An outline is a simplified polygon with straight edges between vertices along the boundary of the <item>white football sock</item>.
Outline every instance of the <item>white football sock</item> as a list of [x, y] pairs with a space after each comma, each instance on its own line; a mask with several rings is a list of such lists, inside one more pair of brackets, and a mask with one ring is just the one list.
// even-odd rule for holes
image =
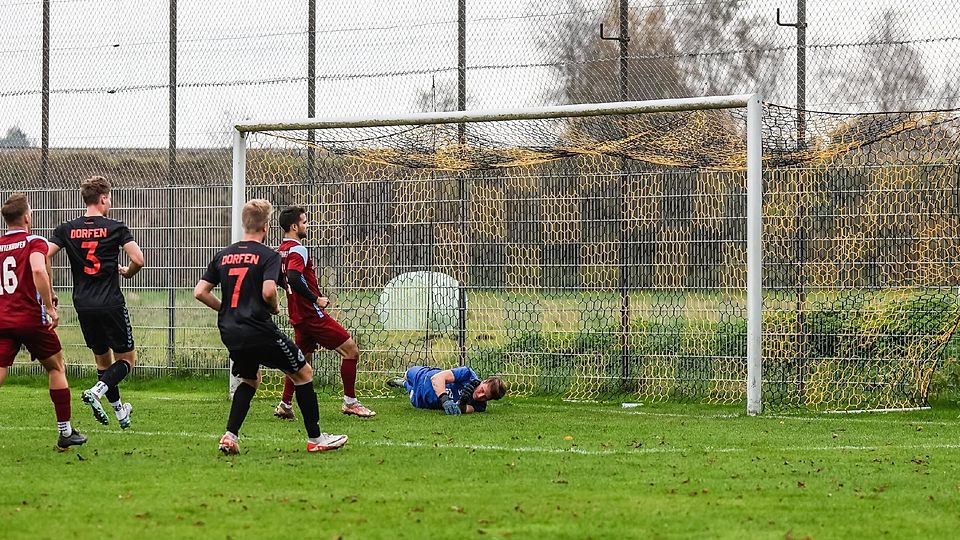
[[61, 436], [67, 437], [71, 435], [73, 431], [72, 426], [70, 421], [60, 422], [58, 420], [57, 425], [58, 429]]
[[98, 399], [103, 397], [109, 388], [107, 384], [99, 380], [91, 389], [90, 387], [90, 392], [94, 394]]
[[354, 405], [358, 403], [358, 399], [354, 397], [343, 396], [343, 401], [345, 405], [350, 406]]

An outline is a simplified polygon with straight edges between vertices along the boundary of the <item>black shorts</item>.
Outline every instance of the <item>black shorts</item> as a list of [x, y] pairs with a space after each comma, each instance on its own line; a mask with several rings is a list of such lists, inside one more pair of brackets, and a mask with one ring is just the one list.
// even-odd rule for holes
[[134, 340], [128, 312], [124, 305], [105, 309], [76, 311], [86, 346], [92, 350], [94, 354], [99, 355], [106, 354], [110, 349], [115, 353], [126, 353], [134, 350]]
[[289, 373], [298, 372], [306, 363], [303, 355], [299, 348], [286, 336], [278, 335], [275, 342], [229, 351], [232, 362], [232, 375], [246, 379], [256, 379], [260, 365]]

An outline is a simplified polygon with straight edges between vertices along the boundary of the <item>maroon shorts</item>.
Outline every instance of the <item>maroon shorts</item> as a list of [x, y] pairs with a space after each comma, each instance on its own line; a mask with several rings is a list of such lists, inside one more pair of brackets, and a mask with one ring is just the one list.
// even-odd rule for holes
[[329, 350], [334, 350], [352, 337], [339, 323], [328, 314], [321, 318], [312, 317], [297, 324], [293, 325], [294, 331], [294, 340], [298, 348], [305, 354], [312, 354], [320, 346]]
[[33, 359], [42, 360], [53, 356], [61, 351], [61, 343], [55, 331], [45, 325], [27, 328], [14, 328], [0, 329], [0, 367], [8, 367], [12, 365], [22, 345], [29, 351]]

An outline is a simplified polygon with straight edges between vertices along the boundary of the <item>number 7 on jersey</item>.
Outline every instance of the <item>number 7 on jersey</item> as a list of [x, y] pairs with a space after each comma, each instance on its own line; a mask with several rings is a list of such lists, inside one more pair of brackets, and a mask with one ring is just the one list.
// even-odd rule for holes
[[236, 283], [233, 289], [230, 306], [232, 308], [236, 308], [238, 305], [242, 283], [248, 271], [248, 267], [241, 267], [237, 268], [232, 268], [228, 270], [228, 275], [237, 277]]

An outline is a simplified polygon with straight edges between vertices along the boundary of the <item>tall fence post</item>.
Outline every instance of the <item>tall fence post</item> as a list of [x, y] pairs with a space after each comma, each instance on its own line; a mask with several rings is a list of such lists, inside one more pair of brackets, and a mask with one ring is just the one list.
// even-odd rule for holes
[[49, 131], [50, 69], [50, 0], [44, 0], [42, 11], [42, 62], [41, 131], [41, 178], [42, 186], [48, 186], [49, 168]]
[[[631, 266], [628, 261], [628, 252], [629, 236], [624, 225], [629, 214], [626, 207], [629, 194], [628, 176], [629, 168], [629, 161], [625, 158], [621, 158], [620, 196], [621, 220], [619, 236], [620, 251], [619, 255], [620, 261], [620, 290], [621, 302], [620, 311], [621, 333], [621, 385], [626, 391], [631, 377], [630, 366], [630, 329], [631, 319], [630, 314], [629, 271]], [[619, 64], [620, 92], [620, 102], [628, 101], [629, 7], [629, 0], [620, 0], [619, 21], [619, 38], [620, 60]]]
[[[315, 117], [316, 81], [316, 0], [308, 0], [308, 28], [307, 61], [307, 116], [311, 118]], [[307, 184], [312, 187], [315, 182], [315, 167], [316, 151], [314, 146], [315, 140], [315, 131], [311, 129], [307, 133], [308, 144], [307, 151]]]
[[[466, 110], [466, 0], [458, 0], [458, 110], [462, 111]], [[464, 273], [458, 287], [458, 335], [459, 361], [460, 365], [466, 365], [467, 303], [467, 288], [465, 282], [470, 278]], [[461, 171], [458, 175], [458, 187], [460, 201], [459, 218], [460, 238], [466, 239], [467, 202], [466, 197], [466, 174]], [[461, 122], [458, 126], [458, 142], [461, 146], [465, 144], [465, 124]], [[468, 252], [465, 257], [470, 257]]]
[[176, 136], [177, 128], [177, 0], [170, 0], [169, 5], [169, 130], [168, 151], [167, 202], [167, 234], [163, 235], [166, 242], [166, 261], [164, 273], [164, 280], [167, 293], [168, 330], [167, 335], [167, 367], [172, 368], [175, 364], [175, 346], [176, 301], [174, 277], [175, 257], [173, 242], [172, 227], [175, 219], [174, 210], [174, 188], [177, 171], [177, 140]]

